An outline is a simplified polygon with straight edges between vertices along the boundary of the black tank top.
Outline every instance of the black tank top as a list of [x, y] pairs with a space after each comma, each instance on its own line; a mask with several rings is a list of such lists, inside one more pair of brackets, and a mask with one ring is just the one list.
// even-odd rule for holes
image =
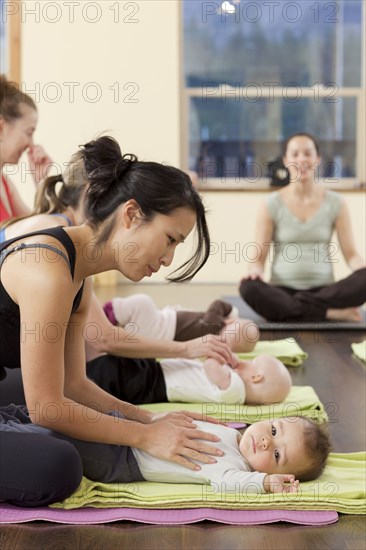
[[[45, 229], [16, 237], [8, 240], [0, 244], [0, 270], [4, 261], [10, 254], [19, 250], [31, 248], [44, 248], [49, 249], [57, 253], [65, 260], [69, 267], [72, 278], [73, 279], [74, 275], [76, 252], [73, 242], [61, 226], [53, 228]], [[4, 367], [11, 368], [20, 368], [20, 313], [19, 306], [12, 300], [0, 280], [0, 381], [7, 375]], [[48, 235], [53, 237], [61, 243], [65, 248], [67, 252], [67, 256], [59, 249], [51, 245], [40, 243], [21, 243], [12, 248], [11, 244], [33, 235]], [[84, 283], [81, 287], [74, 298], [72, 312], [76, 311], [81, 301]]]

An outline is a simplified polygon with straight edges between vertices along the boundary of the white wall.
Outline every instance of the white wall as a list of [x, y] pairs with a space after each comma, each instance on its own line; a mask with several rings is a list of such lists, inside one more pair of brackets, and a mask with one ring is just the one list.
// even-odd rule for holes
[[[58, 164], [64, 164], [79, 145], [105, 131], [118, 138], [124, 152], [133, 152], [142, 158], [179, 165], [181, 140], [180, 107], [179, 24], [180, 0], [151, 0], [127, 2], [108, 1], [44, 2], [26, 0], [23, 4], [22, 47], [22, 78], [26, 89], [37, 101], [40, 118], [36, 140], [44, 145]], [[232, 192], [228, 193], [206, 192], [203, 197], [209, 212], [209, 224], [214, 245], [209, 262], [195, 278], [197, 282], [237, 282], [247, 272], [243, 256], [255, 250], [247, 247], [254, 237], [254, 216], [263, 193]], [[352, 221], [358, 249], [365, 253], [365, 193], [344, 193], [351, 210]], [[24, 164], [14, 177], [31, 205], [32, 188], [29, 182], [23, 183]], [[335, 268], [337, 276], [344, 276], [347, 271], [338, 254]], [[176, 267], [189, 247], [188, 242], [177, 255]], [[95, 92], [101, 93], [100, 100], [93, 102]], [[76, 83], [72, 97], [70, 82]], [[154, 279], [158, 283], [163, 277], [157, 274]], [[119, 86], [119, 98], [114, 96]], [[124, 90], [126, 83], [133, 83]], [[60, 98], [53, 102], [58, 93]]]
[[[22, 80], [25, 89], [37, 102], [39, 113], [39, 123], [35, 139], [44, 145], [58, 164], [66, 162], [79, 145], [106, 131], [120, 141], [123, 152], [133, 152], [142, 158], [179, 165], [180, 148], [179, 48], [178, 38], [180, 2], [161, 0], [122, 2], [104, 0], [96, 2], [81, 0], [74, 2], [55, 1], [43, 2], [26, 0], [22, 2]], [[24, 185], [27, 201], [32, 201], [32, 187]], [[96, 23], [88, 21], [100, 18]], [[100, 99], [94, 102], [99, 93]]]

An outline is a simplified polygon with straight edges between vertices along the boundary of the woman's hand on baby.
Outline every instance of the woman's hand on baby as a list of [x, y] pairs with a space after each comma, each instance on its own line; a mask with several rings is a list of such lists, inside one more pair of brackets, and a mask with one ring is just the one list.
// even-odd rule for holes
[[205, 415], [205, 414], [188, 411], [174, 411], [163, 413], [151, 413], [150, 419], [149, 423], [153, 423], [167, 420], [181, 427], [196, 428], [196, 424], [193, 424], [193, 420], [197, 420], [206, 422], [210, 422], [214, 424], [222, 424], [220, 421], [213, 417]]
[[222, 364], [230, 363], [230, 362], [232, 356], [228, 342], [223, 341], [221, 336], [209, 334], [186, 342], [186, 349], [184, 357], [186, 358], [193, 359], [201, 357], [208, 357], [216, 360]]
[[194, 428], [193, 420], [191, 416], [184, 411], [171, 411], [173, 412], [160, 413], [152, 414], [151, 418], [150, 423], [154, 423], [162, 421], [169, 421], [178, 426], [186, 428]]
[[[201, 468], [192, 461], [197, 461], [205, 463], [216, 463], [216, 459], [209, 455], [221, 456], [224, 454], [220, 449], [196, 440], [201, 439], [213, 442], [219, 441], [218, 437], [212, 434], [197, 429], [196, 425], [189, 422], [183, 419], [177, 422], [170, 419], [156, 422], [146, 426], [143, 443], [139, 448], [158, 458], [178, 463], [179, 464], [192, 470], [200, 470]], [[188, 423], [188, 427], [182, 427], [184, 423]]]
[[277, 493], [297, 493], [299, 486], [299, 480], [296, 480], [294, 475], [290, 474], [273, 474], [269, 475], [266, 475], [263, 482], [263, 485], [266, 492]]
[[53, 161], [50, 157], [46, 152], [42, 146], [38, 145], [33, 145], [28, 151], [28, 160], [31, 172], [34, 180], [37, 185], [44, 179], [45, 179], [51, 166]]

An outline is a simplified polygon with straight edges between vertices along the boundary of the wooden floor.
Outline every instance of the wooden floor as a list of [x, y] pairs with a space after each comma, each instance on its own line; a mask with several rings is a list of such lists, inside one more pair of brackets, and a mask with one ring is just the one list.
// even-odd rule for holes
[[[248, 527], [230, 526], [207, 522], [184, 526], [167, 527], [143, 525], [129, 522], [124, 522], [95, 526], [70, 526], [36, 522], [29, 524], [7, 526], [0, 528], [0, 549], [5, 550], [38, 550], [42, 548], [56, 550], [73, 549], [94, 550], [122, 548], [128, 550], [154, 550], [183, 549], [187, 550], [282, 549], [300, 550], [309, 548], [313, 550], [336, 549], [362, 550], [366, 548], [365, 535], [366, 517], [341, 515], [337, 523], [329, 526], [319, 527], [298, 526], [285, 523]], [[330, 426], [335, 452], [347, 452], [365, 450], [366, 419], [365, 366], [351, 354], [351, 342], [360, 342], [366, 338], [363, 332], [307, 332], [303, 331], [294, 335], [300, 346], [309, 353], [309, 357], [302, 367], [290, 369], [294, 385], [312, 385], [326, 407], [330, 420]], [[147, 289], [160, 305], [167, 301], [184, 303], [191, 307], [204, 307], [204, 303], [220, 295], [234, 293], [235, 289], [202, 287], [186, 289], [173, 301], [174, 287], [164, 287], [164, 292], [141, 285], [137, 290], [143, 292]], [[294, 333], [280, 334], [272, 333], [262, 333], [262, 340], [284, 338]], [[99, 289], [98, 294], [102, 300], [114, 295], [117, 289]], [[122, 287], [123, 294], [129, 294], [130, 288]], [[136, 284], [132, 287], [136, 293]]]

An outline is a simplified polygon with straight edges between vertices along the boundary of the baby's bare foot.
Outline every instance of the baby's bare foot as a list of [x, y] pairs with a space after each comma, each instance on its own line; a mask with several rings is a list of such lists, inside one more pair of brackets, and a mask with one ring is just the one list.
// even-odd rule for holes
[[351, 307], [350, 308], [338, 309], [328, 309], [326, 313], [326, 317], [328, 320], [339, 321], [361, 321], [362, 318], [360, 309]]

